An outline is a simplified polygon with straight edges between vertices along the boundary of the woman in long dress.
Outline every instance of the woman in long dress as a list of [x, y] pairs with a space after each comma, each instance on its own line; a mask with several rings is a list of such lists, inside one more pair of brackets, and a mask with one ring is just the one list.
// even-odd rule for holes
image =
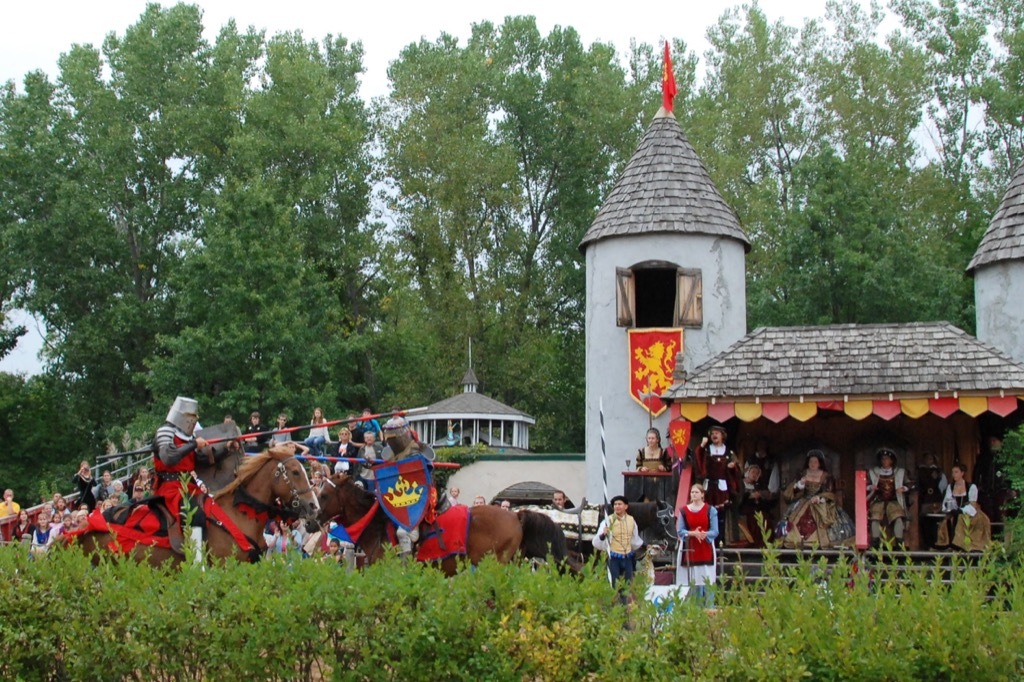
[[942, 505], [946, 517], [939, 526], [937, 544], [939, 548], [951, 547], [961, 551], [984, 551], [991, 542], [991, 523], [989, 517], [978, 507], [978, 490], [977, 486], [965, 480], [965, 467], [957, 462], [952, 469], [952, 483], [947, 487]]
[[854, 525], [849, 515], [837, 505], [833, 479], [825, 467], [824, 455], [819, 449], [809, 451], [802, 476], [788, 486], [783, 493], [783, 499], [788, 505], [785, 515], [786, 521], [784, 527], [783, 539], [785, 547], [796, 548], [806, 545], [824, 548], [851, 543], [855, 534]]
[[694, 484], [690, 490], [690, 501], [682, 510], [678, 521], [677, 532], [681, 541], [677, 558], [676, 583], [688, 587], [688, 595], [693, 594], [702, 599], [708, 608], [713, 607], [714, 600], [713, 587], [716, 581], [716, 555], [714, 543], [719, 533], [717, 509], [704, 501], [705, 493], [702, 484]]
[[644, 472], [666, 472], [671, 470], [671, 462], [667, 451], [662, 447], [660, 433], [657, 428], [650, 428], [646, 434], [646, 446], [638, 450], [636, 464], [637, 471]]

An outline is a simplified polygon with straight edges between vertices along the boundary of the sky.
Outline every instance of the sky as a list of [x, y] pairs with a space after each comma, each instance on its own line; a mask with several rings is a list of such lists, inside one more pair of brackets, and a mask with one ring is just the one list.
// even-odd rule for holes
[[[622, 55], [628, 50], [630, 39], [655, 45], [666, 39], [682, 38], [699, 56], [706, 48], [705, 33], [725, 11], [740, 4], [729, 0], [681, 1], [639, 4], [567, 0], [493, 0], [485, 3], [456, 0], [434, 3], [397, 0], [379, 3], [365, 0], [294, 0], [282, 1], [196, 0], [203, 9], [206, 38], [212, 41], [221, 27], [232, 17], [240, 27], [253, 26], [270, 34], [300, 29], [307, 39], [321, 39], [328, 33], [363, 42], [365, 71], [360, 94], [366, 99], [387, 94], [387, 68], [404, 46], [424, 38], [434, 41], [443, 31], [465, 40], [473, 24], [487, 19], [499, 25], [507, 15], [535, 15], [540, 32], [547, 34], [554, 26], [575, 27], [585, 45], [597, 41], [613, 43]], [[0, 15], [0, 82], [11, 80], [20, 83], [26, 73], [39, 68], [56, 78], [58, 57], [74, 44], [91, 44], [99, 48], [108, 32], [123, 34], [127, 27], [135, 23], [147, 4], [146, 0], [104, 0], [95, 3], [76, 0], [7, 1]], [[759, 4], [770, 20], [800, 26], [805, 18], [824, 18], [826, 0], [762, 0]], [[35, 374], [40, 368], [38, 354], [42, 344], [39, 325], [30, 319], [17, 321], [30, 329], [17, 348], [0, 363], [0, 371]]]

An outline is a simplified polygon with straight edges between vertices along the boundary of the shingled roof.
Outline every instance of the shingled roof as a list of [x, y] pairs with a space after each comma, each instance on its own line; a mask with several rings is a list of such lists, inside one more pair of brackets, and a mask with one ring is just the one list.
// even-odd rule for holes
[[[472, 392], [465, 392], [440, 401], [429, 406], [424, 414], [434, 418], [443, 418], [459, 416], [469, 416], [480, 415], [493, 416], [505, 415], [518, 417], [520, 421], [525, 421], [533, 425], [534, 419], [523, 412], [480, 393]], [[423, 418], [423, 414], [416, 417]]]
[[746, 251], [750, 251], [750, 244], [736, 216], [713, 183], [708, 172], [672, 114], [662, 109], [651, 124], [616, 184], [605, 200], [594, 221], [580, 243], [581, 251], [590, 243], [611, 237], [653, 233], [701, 234], [733, 238], [743, 243]]
[[967, 268], [967, 273], [972, 276], [978, 267], [1002, 261], [1024, 259], [1024, 163], [1022, 163], [1010, 183], [991, 222]]
[[1024, 387], [1024, 365], [946, 322], [902, 324], [846, 325], [759, 328], [693, 371], [684, 381], [680, 375], [662, 398], [681, 402], [725, 397], [726, 401], [745, 399], [833, 398], [842, 396], [923, 395], [935, 393], [1021, 391]]

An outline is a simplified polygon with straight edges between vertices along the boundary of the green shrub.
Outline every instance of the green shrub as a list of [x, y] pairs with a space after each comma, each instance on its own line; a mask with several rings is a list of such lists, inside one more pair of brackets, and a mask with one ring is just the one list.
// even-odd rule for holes
[[[1024, 574], [1020, 566], [984, 559], [979, 567], [902, 567], [866, 555], [861, 566], [810, 562], [783, 567], [768, 553], [764, 571], [772, 580], [754, 585], [724, 578], [717, 589], [717, 611], [707, 611], [690, 599], [674, 604], [667, 614], [641, 599], [625, 608], [606, 580], [601, 563], [589, 564], [580, 578], [488, 561], [449, 580], [433, 569], [393, 557], [351, 575], [335, 564], [308, 560], [169, 572], [107, 558], [95, 565], [74, 551], [58, 551], [36, 562], [28, 559], [22, 546], [0, 547], [0, 572], [8, 578], [0, 585], [0, 678], [7, 680], [415, 680], [424, 679], [510, 681], [537, 680], [756, 680], [760, 679], [881, 680], [1020, 679], [1024, 674], [1024, 651], [1019, 643], [1024, 632]], [[638, 578], [634, 594], [646, 588]]]

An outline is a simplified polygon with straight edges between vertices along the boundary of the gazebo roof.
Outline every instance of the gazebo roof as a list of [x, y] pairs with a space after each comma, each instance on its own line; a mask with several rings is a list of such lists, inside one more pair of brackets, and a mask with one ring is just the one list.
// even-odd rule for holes
[[967, 268], [967, 273], [972, 276], [977, 268], [1002, 261], [1015, 260], [1024, 260], [1024, 162], [1018, 168], [1008, 187], [992, 220]]
[[430, 405], [425, 411], [415, 415], [415, 420], [464, 417], [471, 418], [484, 418], [509, 419], [515, 421], [521, 421], [531, 424], [535, 423], [534, 418], [519, 410], [480, 393], [470, 392], [458, 394]]
[[699, 234], [728, 237], [740, 241], [749, 252], [750, 244], [736, 216], [712, 181], [708, 172], [673, 115], [662, 108], [651, 124], [616, 184], [607, 197], [578, 247], [582, 250], [591, 243], [611, 237], [660, 233]]

